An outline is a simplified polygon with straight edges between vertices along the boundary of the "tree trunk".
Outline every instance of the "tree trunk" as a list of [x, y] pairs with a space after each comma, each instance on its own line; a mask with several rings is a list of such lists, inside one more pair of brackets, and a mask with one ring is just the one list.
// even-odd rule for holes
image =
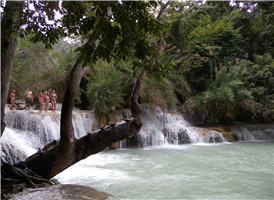
[[19, 22], [20, 20], [19, 12], [23, 9], [24, 1], [6, 1], [6, 5], [4, 9], [4, 14], [1, 21], [1, 135], [4, 133], [5, 125], [3, 121], [4, 117], [4, 112], [9, 89], [10, 82], [12, 69], [14, 61], [14, 57], [17, 46], [18, 41], [18, 37], [17, 35], [20, 28]]
[[[141, 107], [138, 102], [139, 95], [143, 79], [145, 78], [146, 74], [147, 71], [143, 68], [140, 73], [139, 75], [139, 79], [136, 82], [133, 89], [131, 96], [131, 109], [132, 117], [136, 118], [137, 122], [141, 128], [142, 124], [140, 117], [141, 115]], [[165, 40], [162, 38], [158, 40], [157, 44], [157, 48], [155, 54], [158, 55], [162, 53], [166, 46], [167, 45]], [[166, 4], [162, 4], [158, 15], [157, 18], [157, 19], [161, 24], [162, 22], [162, 16], [164, 12], [170, 3], [170, 1], [169, 0]], [[149, 61], [151, 65], [154, 63], [154, 57], [151, 57]]]
[[[34, 172], [46, 179], [49, 179], [81, 160], [93, 154], [95, 154], [107, 148], [112, 144], [136, 135], [140, 130], [142, 126], [140, 118], [141, 112], [141, 108], [137, 101], [142, 81], [143, 80], [138, 80], [134, 86], [131, 98], [131, 104], [132, 118], [127, 120], [121, 121], [117, 123], [111, 123], [110, 125], [103, 127], [96, 131], [78, 139], [75, 138], [72, 123], [72, 110], [82, 75], [83, 72], [82, 63], [77, 61], [72, 70], [68, 82], [68, 86], [63, 103], [61, 117], [61, 137], [60, 141], [55, 141], [48, 145], [40, 152], [38, 152], [25, 160], [25, 165]], [[161, 53], [166, 46], [166, 42], [162, 39], [158, 43], [156, 53]], [[91, 42], [96, 31], [94, 30], [87, 44], [92, 44]], [[143, 69], [140, 75], [142, 78], [146, 76], [146, 71]], [[86, 52], [84, 52], [82, 56], [85, 56]], [[154, 58], [150, 58], [152, 63]]]

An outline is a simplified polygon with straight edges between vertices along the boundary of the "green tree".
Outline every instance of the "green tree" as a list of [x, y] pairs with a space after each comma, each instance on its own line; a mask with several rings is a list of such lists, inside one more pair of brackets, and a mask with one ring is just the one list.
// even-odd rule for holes
[[89, 78], [90, 80], [87, 86], [86, 92], [93, 109], [95, 109], [95, 114], [99, 119], [105, 116], [109, 113], [115, 108], [122, 108], [122, 104], [124, 103], [123, 97], [126, 95], [123, 92], [125, 87], [129, 87], [129, 78], [124, 74], [115, 68], [113, 68], [114, 63], [109, 63], [102, 61], [98, 61], [91, 72]]
[[189, 42], [187, 47], [184, 51], [184, 55], [182, 57], [182, 66], [184, 73], [185, 77], [195, 93], [205, 90], [210, 84], [210, 80], [214, 80], [220, 63], [227, 64], [227, 63], [236, 59], [237, 55], [244, 54], [240, 46], [242, 39], [241, 35], [239, 33], [239, 29], [234, 29], [232, 22], [225, 19], [225, 18], [217, 20], [214, 23], [211, 19], [207, 14], [206, 16], [201, 16], [200, 25], [194, 29], [192, 33], [189, 36]]
[[[137, 102], [142, 81], [146, 74], [145, 67], [158, 75], [165, 74], [163, 66], [156, 62], [157, 57], [162, 53], [166, 45], [166, 43], [161, 34], [162, 24], [161, 26], [163, 12], [170, 3], [162, 4], [159, 14], [155, 20], [155, 16], [149, 13], [150, 7], [157, 6], [157, 2], [80, 2], [62, 2], [62, 12], [64, 15], [61, 22], [62, 28], [66, 33], [71, 34], [75, 33], [85, 35], [90, 33], [87, 42], [81, 47], [77, 49], [79, 56], [76, 62], [73, 66], [67, 81], [67, 87], [63, 103], [61, 114], [60, 141], [55, 141], [45, 147], [42, 151], [31, 156], [25, 160], [24, 164], [26, 168], [32, 170], [36, 173], [44, 178], [48, 179], [54, 176], [70, 166], [92, 154], [98, 153], [113, 143], [133, 136], [137, 134], [142, 126], [140, 118], [141, 111], [140, 106]], [[140, 73], [140, 78], [134, 86], [131, 97], [131, 104], [132, 118], [121, 122], [104, 127], [79, 139], [75, 139], [72, 121], [72, 111], [75, 99], [77, 95], [80, 82], [84, 69], [83, 67], [90, 63], [94, 63], [99, 59], [110, 61], [111, 57], [115, 57], [116, 60], [125, 60], [128, 58], [132, 59], [133, 67], [133, 75], [137, 68], [143, 68]], [[13, 166], [4, 163], [2, 168], [8, 175], [9, 171], [12, 176], [26, 181], [26, 176], [30, 184], [33, 181], [40, 182], [41, 178], [27, 176], [26, 172]], [[33, 37], [33, 41], [38, 41], [42, 38], [42, 42], [49, 43], [46, 39], [49, 35], [42, 36], [45, 32], [38, 30], [38, 34]], [[159, 39], [156, 47], [152, 47], [147, 39], [148, 34], [157, 36]], [[63, 33], [58, 35], [60, 29], [57, 28], [52, 39], [54, 43], [55, 36], [65, 35]], [[4, 12], [6, 12], [6, 7], [10, 7], [7, 2]], [[22, 25], [16, 21], [15, 25]], [[14, 48], [18, 44], [12, 44]], [[51, 29], [51, 26], [45, 27]]]
[[244, 74], [246, 74], [246, 68], [238, 63], [238, 65], [234, 65], [227, 67], [223, 67], [217, 72], [215, 80], [213, 81], [208, 90], [207, 90], [200, 95], [198, 95], [187, 100], [183, 107], [185, 111], [189, 113], [192, 110], [202, 111], [205, 112], [205, 124], [214, 124], [218, 123], [225, 124], [233, 124], [240, 109], [248, 110], [254, 113], [257, 106], [251, 91], [250, 91], [244, 87]]
[[255, 117], [252, 114], [253, 120], [257, 120], [267, 122], [274, 122], [274, 60], [270, 54], [266, 54], [262, 56], [258, 55], [254, 56], [255, 60], [254, 63], [250, 61], [243, 63], [243, 67], [247, 69], [247, 75], [244, 80], [246, 88], [251, 92], [255, 99], [259, 104]]

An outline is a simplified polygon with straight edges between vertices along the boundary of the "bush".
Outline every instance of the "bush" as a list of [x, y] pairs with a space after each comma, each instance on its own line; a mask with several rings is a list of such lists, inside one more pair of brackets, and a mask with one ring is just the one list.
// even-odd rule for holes
[[228, 67], [224, 67], [217, 72], [215, 80], [211, 84], [209, 89], [201, 94], [191, 98], [184, 104], [184, 111], [189, 112], [193, 109], [199, 111], [204, 111], [206, 115], [206, 119], [205, 123], [210, 124], [222, 123], [223, 124], [231, 124], [236, 120], [236, 116], [240, 109], [248, 110], [254, 112], [257, 105], [251, 92], [244, 87], [243, 76], [248, 72], [243, 65], [235, 65]]
[[95, 114], [99, 119], [111, 112], [115, 108], [119, 109], [123, 106], [120, 105], [124, 102], [123, 98], [125, 95], [122, 90], [129, 85], [129, 81], [127, 76], [126, 76], [115, 68], [113, 63], [108, 63], [104, 61], [98, 61], [92, 70], [90, 75], [86, 93], [89, 100], [92, 104], [92, 108], [94, 109]]

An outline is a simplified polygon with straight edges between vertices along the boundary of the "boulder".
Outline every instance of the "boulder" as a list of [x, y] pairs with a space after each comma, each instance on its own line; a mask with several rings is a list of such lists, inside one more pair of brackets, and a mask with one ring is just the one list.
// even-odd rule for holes
[[175, 132], [169, 129], [164, 128], [163, 131], [163, 133], [166, 139], [169, 144], [176, 144], [178, 140], [178, 134]]
[[17, 105], [17, 109], [20, 110], [24, 110], [25, 108], [25, 103], [17, 103], [19, 104], [15, 104]]
[[22, 192], [15, 194], [10, 195], [9, 200], [27, 200], [34, 199], [53, 200], [106, 200], [117, 200], [119, 199], [107, 193], [99, 191], [88, 186], [77, 185], [67, 184], [59, 184], [54, 186], [31, 189], [27, 189]]
[[180, 129], [178, 132], [178, 144], [183, 144], [190, 143], [190, 139], [187, 133], [187, 130], [185, 129]]
[[223, 142], [223, 139], [218, 135], [214, 135], [209, 138], [209, 143], [214, 143]]
[[[40, 109], [40, 105], [39, 104], [35, 104], [34, 106], [34, 110], [39, 110]], [[53, 104], [49, 103], [48, 108], [48, 110], [52, 110], [52, 105]], [[43, 110], [44, 110], [45, 104], [44, 102], [43, 106]]]

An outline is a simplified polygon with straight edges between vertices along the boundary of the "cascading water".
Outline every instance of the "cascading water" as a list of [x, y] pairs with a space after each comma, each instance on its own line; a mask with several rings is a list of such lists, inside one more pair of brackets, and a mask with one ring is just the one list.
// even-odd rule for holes
[[23, 137], [27, 134], [20, 132], [22, 131], [16, 131], [15, 129], [11, 129], [7, 127], [6, 128], [4, 134], [1, 139], [1, 158], [6, 162], [12, 164], [18, 163], [20, 161], [24, 160], [29, 155], [33, 155], [36, 151], [34, 147], [33, 147], [31, 139], [27, 140]]
[[[35, 104], [37, 105], [32, 105], [30, 108], [30, 110], [39, 110], [39, 104]], [[56, 110], [61, 110], [62, 108], [62, 104], [61, 103], [57, 103], [56, 106]], [[49, 103], [48, 108], [50, 110], [52, 110], [52, 105], [53, 104]], [[81, 110], [75, 107], [73, 107], [73, 110]], [[43, 109], [42, 107], [43, 111], [45, 108], [45, 104], [43, 104]]]
[[233, 132], [234, 130], [237, 134], [238, 140], [273, 140], [274, 138], [274, 125], [244, 125], [242, 126], [233, 128]]
[[[144, 147], [157, 145], [170, 144], [178, 145], [179, 144], [192, 143], [215, 142], [224, 142], [225, 140], [222, 134], [216, 131], [211, 130], [207, 129], [197, 128], [193, 128], [188, 122], [184, 120], [183, 116], [178, 114], [163, 113], [163, 111], [158, 107], [154, 116], [151, 118], [149, 106], [142, 106], [142, 112], [141, 119], [144, 125], [143, 126], [137, 137], [138, 145], [140, 147]], [[204, 133], [206, 129], [207, 134]]]
[[[6, 161], [13, 164], [18, 162], [33, 154], [38, 150], [43, 148], [47, 144], [51, 142], [60, 138], [60, 111], [52, 112], [44, 112], [40, 113], [37, 111], [6, 111], [4, 121], [7, 127], [6, 128], [1, 139], [2, 158]], [[74, 111], [73, 114], [72, 120], [74, 128], [75, 136], [77, 138], [83, 137], [88, 132], [92, 132], [94, 124], [95, 118], [94, 114], [90, 111]], [[9, 149], [13, 149], [12, 151]]]
[[[7, 126], [1, 139], [2, 149], [2, 158], [10, 163], [15, 163], [24, 159], [54, 140], [58, 140], [60, 136], [60, 111], [52, 112], [44, 112], [40, 113], [36, 110], [28, 111], [12, 111], [6, 110], [4, 120]], [[141, 119], [143, 123], [143, 127], [135, 137], [121, 141], [112, 146], [113, 148], [140, 147], [144, 147], [162, 145], [177, 145], [191, 143], [213, 143], [226, 141], [222, 133], [206, 128], [200, 128], [191, 126], [180, 114], [163, 113], [161, 109], [157, 107], [155, 114], [151, 115], [150, 107], [143, 105]], [[247, 126], [237, 126], [232, 129], [236, 136], [236, 140], [274, 140], [274, 125], [259, 125], [253, 126], [251, 125]], [[93, 111], [78, 111], [74, 110], [72, 120], [76, 139], [84, 136], [87, 132], [91, 132], [98, 128]], [[120, 111], [116, 111], [113, 119], [117, 121], [130, 117], [130, 110], [124, 110]]]

